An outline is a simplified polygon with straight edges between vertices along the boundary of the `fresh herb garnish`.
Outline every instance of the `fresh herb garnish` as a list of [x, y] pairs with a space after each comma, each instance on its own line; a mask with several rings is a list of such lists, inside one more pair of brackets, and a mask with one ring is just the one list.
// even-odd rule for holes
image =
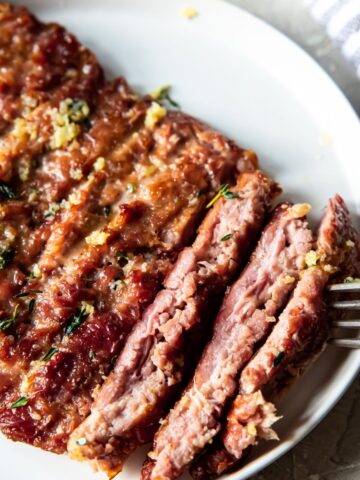
[[51, 359], [59, 350], [57, 348], [53, 347], [51, 347], [48, 352], [44, 355], [42, 359], [43, 361], [47, 361]]
[[161, 101], [165, 100], [166, 101], [172, 106], [175, 108], [179, 109], [180, 105], [170, 97], [170, 93], [171, 87], [170, 85], [166, 85], [158, 88], [158, 89], [151, 93], [151, 97], [155, 100]]
[[232, 199], [239, 198], [239, 197], [238, 193], [234, 192], [227, 191], [222, 195], [227, 199]]
[[87, 441], [85, 437], [82, 437], [77, 440], [76, 441], [77, 445], [82, 446], [86, 445]]
[[0, 270], [5, 269], [11, 262], [14, 256], [14, 251], [10, 248], [2, 248], [0, 252]]
[[42, 292], [41, 290], [30, 290], [18, 294], [13, 297], [17, 299], [29, 296], [30, 295], [43, 293]]
[[82, 324], [86, 318], [89, 314], [87, 311], [86, 307], [83, 307], [77, 314], [73, 316], [70, 322], [66, 327], [64, 331], [65, 335], [70, 335], [74, 333]]
[[22, 407], [26, 406], [28, 403], [28, 399], [25, 397], [23, 396], [21, 397], [13, 403], [10, 406], [11, 409]]
[[279, 353], [275, 358], [273, 362], [273, 366], [276, 367], [278, 366], [283, 359], [285, 355], [285, 351], [284, 353], [283, 351]]
[[89, 358], [92, 360], [96, 359], [97, 355], [95, 354], [97, 353], [92, 350], [90, 350], [89, 353]]
[[127, 190], [131, 193], [134, 193], [136, 189], [136, 188], [135, 184], [131, 183], [130, 182], [127, 186]]
[[207, 209], [214, 205], [215, 203], [219, 198], [223, 197], [227, 199], [232, 199], [239, 198], [239, 195], [235, 192], [231, 192], [229, 191], [229, 187], [227, 184], [223, 185], [222, 185], [218, 192], [213, 198], [206, 206]]
[[233, 235], [231, 233], [229, 234], [224, 235], [221, 239], [221, 241], [226, 241], [232, 238]]
[[126, 253], [122, 252], [118, 252], [117, 251], [116, 256], [119, 259], [123, 259], [127, 261], [125, 262], [129, 262], [130, 260], [129, 256]]
[[28, 312], [30, 315], [33, 311], [35, 306], [36, 301], [35, 298], [32, 298], [29, 303], [28, 308]]
[[59, 210], [61, 205], [53, 203], [55, 204], [51, 204], [48, 209], [44, 212], [44, 218], [47, 219], [54, 217]]
[[110, 288], [115, 291], [120, 285], [124, 283], [125, 282], [121, 279], [115, 279], [112, 283], [111, 281]]
[[4, 331], [6, 330], [16, 322], [18, 315], [19, 304], [17, 304], [10, 319], [5, 319], [0, 321], [0, 331]]
[[80, 100], [73, 103], [70, 108], [69, 118], [74, 122], [81, 122], [86, 119], [89, 115], [90, 111], [88, 104], [83, 100]]
[[103, 215], [105, 216], [109, 216], [111, 212], [111, 206], [107, 205], [108, 206], [104, 206], [102, 210], [103, 211]]
[[17, 198], [13, 190], [10, 186], [5, 183], [0, 181], [0, 197], [2, 197], [9, 200]]

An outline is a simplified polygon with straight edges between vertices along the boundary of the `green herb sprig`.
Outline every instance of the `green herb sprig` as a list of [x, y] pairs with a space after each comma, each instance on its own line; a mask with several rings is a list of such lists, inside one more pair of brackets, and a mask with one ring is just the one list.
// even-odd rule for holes
[[10, 405], [10, 408], [13, 409], [26, 406], [28, 403], [28, 399], [25, 397], [23, 396]]
[[82, 324], [85, 320], [88, 315], [88, 314], [85, 307], [84, 306], [77, 314], [73, 316], [70, 322], [66, 327], [64, 331], [64, 334], [68, 336], [74, 333]]
[[10, 319], [5, 319], [0, 321], [0, 331], [5, 331], [9, 328], [14, 324], [15, 324], [17, 319], [18, 315], [19, 304], [17, 304], [14, 309], [12, 316]]

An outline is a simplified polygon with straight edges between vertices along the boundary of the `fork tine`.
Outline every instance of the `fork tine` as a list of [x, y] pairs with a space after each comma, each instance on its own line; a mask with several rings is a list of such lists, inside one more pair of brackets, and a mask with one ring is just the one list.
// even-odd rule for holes
[[336, 309], [353, 310], [360, 310], [360, 300], [350, 300], [348, 301], [340, 301], [330, 302], [329, 306], [332, 308]]
[[351, 319], [349, 320], [338, 320], [331, 322], [331, 326], [333, 327], [344, 328], [360, 328], [360, 320], [358, 319]]
[[353, 349], [360, 349], [360, 338], [354, 338], [352, 339], [330, 339], [328, 343], [335, 346]]
[[351, 283], [341, 283], [330, 285], [327, 287], [328, 291], [333, 292], [360, 292], [360, 282], [355, 282]]

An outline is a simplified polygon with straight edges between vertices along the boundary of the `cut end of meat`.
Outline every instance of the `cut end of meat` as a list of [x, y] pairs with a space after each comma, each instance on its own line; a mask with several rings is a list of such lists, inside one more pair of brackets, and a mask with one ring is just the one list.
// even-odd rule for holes
[[266, 440], [278, 440], [278, 436], [271, 427], [280, 417], [277, 416], [275, 407], [272, 403], [265, 401], [261, 392], [258, 391], [249, 395], [239, 395], [235, 400], [227, 418], [227, 422], [225, 430], [205, 452], [204, 455], [200, 456], [190, 469], [191, 476], [196, 480], [206, 480], [211, 478], [215, 478], [228, 470], [234, 466], [249, 448], [257, 443], [258, 438], [262, 438]]
[[271, 427], [280, 417], [277, 416], [275, 407], [271, 402], [266, 402], [260, 390], [252, 394], [239, 395], [235, 400], [232, 408], [227, 418], [227, 425], [223, 435], [224, 444], [228, 452], [233, 455], [236, 459], [240, 459], [245, 449], [256, 443], [258, 437], [268, 440], [278, 440], [278, 436]]

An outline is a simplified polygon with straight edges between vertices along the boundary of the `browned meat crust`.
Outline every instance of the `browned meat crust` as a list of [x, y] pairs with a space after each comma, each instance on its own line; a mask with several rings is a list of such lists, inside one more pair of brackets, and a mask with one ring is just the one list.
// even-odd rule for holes
[[207, 346], [197, 367], [192, 381], [181, 398], [167, 417], [156, 435], [153, 451], [149, 455], [152, 466], [148, 464], [143, 471], [142, 478], [153, 479], [175, 479], [193, 459], [212, 439], [220, 429], [220, 420], [227, 400], [235, 393], [236, 379], [239, 371], [252, 355], [256, 343], [264, 337], [270, 329], [272, 318], [284, 304], [304, 264], [304, 256], [312, 247], [312, 235], [303, 216], [308, 209], [301, 206], [280, 205], [276, 210], [264, 232], [250, 262], [238, 280], [231, 288], [215, 321], [213, 337]]
[[266, 390], [269, 399], [269, 392], [275, 393], [284, 388], [290, 377], [298, 376], [323, 347], [328, 335], [328, 320], [324, 298], [324, 289], [331, 275], [339, 269], [343, 275], [360, 275], [360, 239], [352, 226], [348, 210], [340, 196], [330, 200], [319, 230], [317, 249], [318, 264], [304, 271], [291, 299], [265, 343], [259, 350], [242, 372], [239, 383], [240, 392], [234, 401], [221, 434], [209, 449], [193, 466], [191, 470], [192, 475], [196, 480], [216, 477], [237, 463], [247, 448], [255, 444], [259, 437], [266, 438], [277, 438], [270, 428], [276, 420], [275, 407], [263, 398], [262, 391]]
[[[24, 10], [1, 5], [0, 24], [0, 41], [12, 45], [13, 53], [7, 57], [8, 67], [17, 83], [7, 97], [6, 88], [0, 89], [0, 98], [12, 105], [1, 138], [0, 173], [0, 369], [0, 428], [9, 438], [26, 442], [59, 453], [65, 451], [69, 434], [88, 415], [94, 394], [110, 371], [130, 330], [153, 299], [183, 246], [192, 239], [208, 202], [225, 182], [231, 183], [234, 175], [255, 168], [257, 164], [255, 153], [244, 150], [191, 117], [179, 112], [170, 112], [155, 125], [146, 125], [147, 112], [152, 103], [151, 98], [138, 99], [122, 78], [103, 86], [102, 72], [94, 56], [61, 27], [41, 24]], [[11, 32], [31, 48], [17, 50], [11, 38]], [[26, 398], [22, 408], [10, 408], [18, 398]], [[20, 105], [24, 94], [28, 105]]]
[[[258, 171], [240, 177], [235, 189], [225, 193], [225, 197], [220, 198], [204, 220], [193, 245], [183, 250], [164, 284], [165, 288], [158, 295], [130, 336], [113, 372], [102, 389], [92, 409], [92, 413], [73, 435], [70, 441], [68, 450], [73, 457], [79, 459], [96, 459], [97, 466], [113, 475], [119, 471], [126, 456], [138, 445], [151, 438], [151, 432], [165, 412], [165, 408], [183, 377], [184, 369], [189, 360], [184, 357], [184, 336], [189, 343], [194, 328], [198, 326], [205, 308], [213, 295], [221, 293], [242, 264], [251, 243], [261, 226], [265, 215], [273, 198], [280, 191], [274, 183]], [[86, 439], [85, 445], [79, 445], [79, 439]]]

